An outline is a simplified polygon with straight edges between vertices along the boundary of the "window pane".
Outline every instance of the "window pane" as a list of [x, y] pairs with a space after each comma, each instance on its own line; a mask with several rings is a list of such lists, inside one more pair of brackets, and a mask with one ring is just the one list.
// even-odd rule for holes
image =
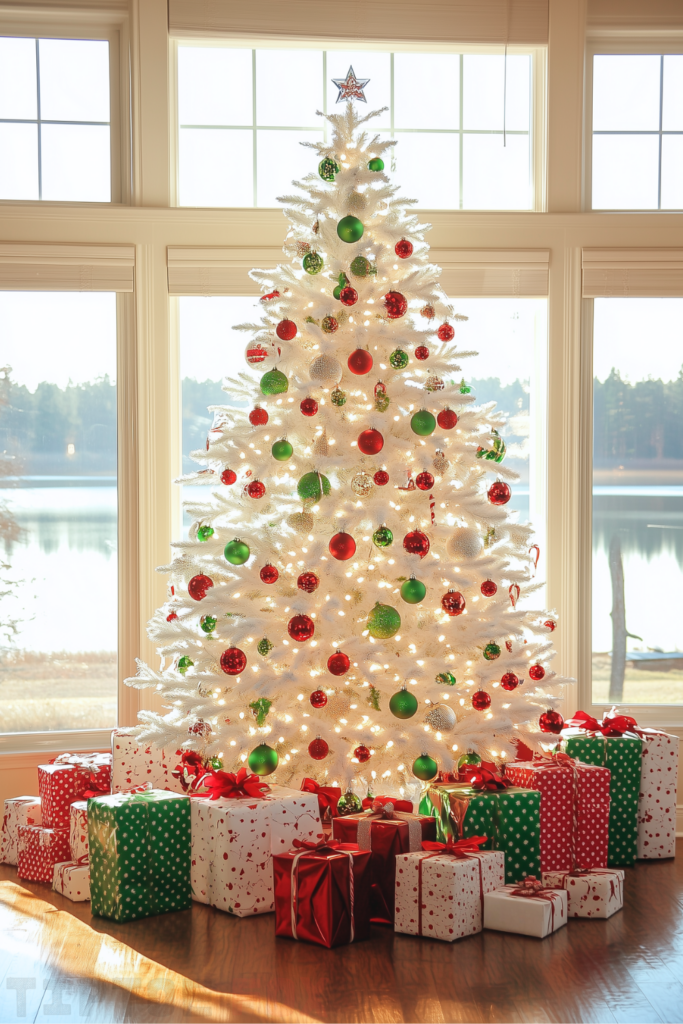
[[463, 125], [464, 129], [503, 131], [505, 110], [505, 126], [507, 130], [529, 131], [530, 77], [530, 58], [526, 56], [507, 56], [507, 72], [505, 72], [505, 57], [496, 55], [465, 55], [463, 59]]
[[459, 79], [460, 57], [454, 54], [426, 54], [396, 53], [394, 57], [394, 124], [398, 128], [430, 129], [457, 129], [459, 125]]
[[658, 173], [659, 145], [658, 136], [626, 135], [593, 135], [593, 154], [592, 205], [594, 209], [656, 209], [658, 204]]
[[596, 55], [594, 59], [593, 98], [593, 131], [638, 131], [659, 129], [660, 81], [660, 55]]
[[662, 136], [662, 166], [661, 205], [662, 209], [683, 209], [683, 135]]
[[236, 207], [253, 205], [253, 130], [197, 129], [181, 129], [179, 139], [179, 203], [185, 206], [207, 206]]
[[471, 135], [465, 134], [463, 138], [463, 206], [467, 209], [530, 209], [532, 204], [529, 159], [529, 135], [507, 135], [505, 147], [502, 134]]
[[83, 40], [43, 39], [39, 41], [41, 117], [47, 120], [87, 121], [110, 122], [109, 72], [109, 45], [107, 41]]
[[[397, 134], [398, 143], [394, 148], [395, 175], [394, 179], [401, 189], [401, 194], [407, 197], [417, 199], [420, 206], [429, 209], [457, 208], [459, 204], [458, 190], [459, 138], [456, 134], [416, 133]], [[438, 174], [425, 174], [425, 161], [427, 152], [431, 166], [440, 168]]]
[[0, 319], [3, 325], [3, 359], [12, 367], [9, 386], [0, 390], [0, 447], [11, 457], [0, 462], [0, 513], [5, 541], [1, 591], [11, 591], [0, 603], [3, 656], [0, 662], [0, 729], [6, 732], [106, 728], [117, 722], [117, 589], [116, 302], [114, 294], [0, 292]]
[[37, 144], [38, 130], [36, 124], [22, 124], [0, 123], [0, 199], [35, 200], [39, 199], [38, 176], [38, 148]]
[[0, 37], [0, 118], [25, 119], [37, 118], [37, 105], [36, 48], [34, 39]]
[[259, 130], [257, 134], [257, 206], [262, 207], [280, 207], [276, 197], [294, 192], [291, 182], [316, 171], [318, 159], [316, 153], [300, 144], [307, 140], [317, 142], [322, 140], [322, 132]]
[[[332, 79], [345, 79], [351, 65], [358, 79], [370, 79], [365, 91], [367, 106], [360, 104], [363, 110], [368, 112], [391, 106], [391, 56], [386, 52], [332, 50], [327, 52], [327, 112], [342, 112], [345, 102], [337, 104], [338, 89], [332, 83]], [[369, 122], [369, 131], [373, 132], [378, 129], [391, 127], [390, 110]]]
[[[683, 703], [683, 625], [677, 600], [663, 600], [663, 593], [678, 594], [683, 586], [683, 310], [682, 299], [595, 299], [594, 324], [593, 595], [593, 700], [598, 703]], [[624, 672], [613, 653], [626, 649]]]
[[322, 52], [312, 50], [273, 50], [256, 50], [256, 102], [257, 124], [265, 126], [288, 126], [315, 127], [320, 122], [315, 111], [322, 109], [323, 98], [322, 87]]
[[662, 126], [664, 131], [683, 131], [683, 55], [666, 55], [664, 59], [663, 98], [663, 113]]
[[42, 199], [47, 200], [98, 202], [109, 202], [111, 198], [110, 169], [110, 127], [83, 125], [57, 125], [43, 124], [41, 128], [42, 144]]
[[222, 125], [253, 125], [252, 75], [252, 50], [242, 49], [180, 46], [178, 50], [178, 99], [180, 124]]

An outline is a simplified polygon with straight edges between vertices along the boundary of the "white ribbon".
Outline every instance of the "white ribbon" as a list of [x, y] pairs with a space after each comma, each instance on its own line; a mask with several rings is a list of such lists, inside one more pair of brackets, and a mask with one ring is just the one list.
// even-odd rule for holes
[[[291, 926], [293, 939], [298, 939], [296, 920], [298, 889], [298, 865], [301, 857], [316, 852], [306, 848], [295, 855], [292, 862], [291, 873], [291, 890], [292, 894], [291, 907]], [[349, 894], [350, 916], [350, 935], [349, 942], [353, 943], [355, 934], [354, 925], [354, 878], [353, 851], [335, 850], [335, 852], [347, 856], [349, 864]]]

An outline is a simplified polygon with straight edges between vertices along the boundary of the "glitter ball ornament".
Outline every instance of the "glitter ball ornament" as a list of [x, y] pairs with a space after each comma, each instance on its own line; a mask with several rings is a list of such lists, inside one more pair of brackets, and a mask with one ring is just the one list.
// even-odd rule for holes
[[339, 299], [343, 305], [349, 307], [354, 305], [358, 300], [358, 293], [352, 286], [345, 286], [340, 292]]
[[256, 426], [267, 425], [269, 417], [267, 411], [259, 406], [257, 406], [252, 410], [250, 412], [248, 418], [251, 425]]
[[337, 651], [328, 658], [327, 665], [328, 671], [335, 676], [341, 676], [348, 672], [350, 665], [350, 660], [348, 656], [341, 651]]
[[459, 758], [457, 764], [458, 771], [465, 769], [469, 766], [479, 766], [483, 760], [474, 750], [469, 750]]
[[199, 601], [205, 597], [209, 589], [214, 586], [212, 579], [203, 574], [198, 574], [191, 578], [188, 584], [188, 593], [194, 600]]
[[353, 275], [359, 277], [364, 278], [370, 275], [376, 274], [376, 269], [365, 256], [357, 256], [352, 261], [350, 265], [350, 270]]
[[381, 412], [385, 412], [389, 406], [391, 401], [387, 393], [386, 385], [380, 380], [375, 384], [374, 388], [375, 408]]
[[332, 316], [325, 316], [321, 322], [321, 328], [323, 332], [328, 334], [335, 333], [337, 330], [339, 325], [337, 319]]
[[427, 392], [432, 393], [444, 389], [444, 383], [442, 379], [437, 376], [433, 375], [425, 379], [424, 388]]
[[266, 486], [260, 481], [256, 480], [249, 483], [246, 488], [247, 495], [254, 499], [260, 499], [266, 494]]
[[448, 323], [443, 323], [438, 329], [437, 334], [440, 341], [445, 342], [449, 342], [453, 340], [454, 336], [454, 328]]
[[534, 681], [541, 681], [545, 676], [545, 670], [543, 666], [539, 664], [536, 664], [529, 667], [529, 677]]
[[360, 497], [365, 497], [370, 493], [374, 486], [372, 477], [364, 473], [360, 473], [353, 477], [351, 481], [351, 487], [354, 493]]
[[349, 789], [341, 796], [337, 804], [337, 810], [339, 815], [343, 817], [352, 814], [360, 813], [362, 810], [362, 803], [359, 797], [357, 796]]
[[214, 532], [213, 528], [207, 525], [203, 525], [198, 527], [197, 534], [197, 539], [201, 542], [206, 542], [213, 536]]
[[348, 205], [351, 210], [357, 213], [364, 211], [367, 206], [367, 197], [364, 193], [354, 190], [348, 194]]
[[365, 763], [370, 760], [371, 754], [370, 750], [364, 744], [360, 744], [359, 746], [354, 749], [354, 756], [359, 763]]
[[431, 305], [427, 304], [420, 311], [421, 315], [427, 319], [433, 319], [435, 315], [434, 309]]
[[209, 634], [214, 630], [218, 619], [214, 616], [209, 615], [205, 615], [200, 618], [200, 627], [204, 633]]
[[313, 593], [317, 590], [320, 583], [319, 577], [313, 572], [307, 571], [302, 573], [301, 573], [297, 579], [297, 587], [302, 591], [308, 593]]
[[481, 690], [474, 693], [471, 700], [472, 706], [476, 711], [483, 711], [488, 709], [491, 704], [491, 696], [485, 691]]
[[247, 666], [247, 658], [243, 651], [236, 647], [231, 647], [223, 652], [220, 657], [220, 665], [223, 672], [228, 675], [235, 676], [241, 674]]
[[408, 355], [404, 350], [397, 348], [390, 354], [390, 363], [393, 368], [402, 369], [408, 365], [409, 359]]
[[443, 610], [450, 616], [459, 616], [465, 609], [466, 604], [464, 596], [460, 593], [450, 589], [441, 599], [441, 605]]
[[554, 631], [557, 625], [557, 623], [552, 620], [548, 619], [543, 624], [550, 632]]
[[200, 719], [199, 719], [188, 728], [188, 733], [205, 737], [209, 736], [212, 731], [210, 724]]
[[269, 639], [264, 637], [259, 642], [257, 645], [257, 652], [263, 657], [267, 656], [274, 647], [274, 645]]
[[501, 679], [501, 687], [507, 691], [513, 691], [519, 684], [519, 679], [513, 672], [506, 672]]
[[384, 170], [384, 162], [380, 157], [376, 157], [371, 159], [368, 163], [368, 169], [373, 172], [380, 172]]
[[443, 672], [436, 675], [435, 680], [436, 684], [442, 685], [455, 686], [457, 682], [456, 678], [454, 674], [450, 672]]
[[300, 402], [300, 410], [302, 414], [308, 417], [316, 416], [319, 407], [317, 401], [312, 398], [308, 397]]
[[442, 704], [435, 704], [427, 713], [424, 720], [427, 725], [439, 732], [447, 732], [452, 730], [456, 723], [456, 714], [448, 705]]
[[491, 661], [496, 660], [501, 655], [501, 648], [496, 642], [490, 642], [485, 647], [483, 651], [483, 655], [486, 660]]
[[504, 481], [497, 481], [492, 484], [487, 493], [489, 501], [496, 506], [504, 505], [511, 499], [511, 489]]
[[189, 668], [193, 667], [194, 663], [189, 656], [181, 656], [178, 660], [178, 670], [181, 675], [185, 675]]
[[486, 597], [490, 597], [494, 596], [497, 592], [497, 585], [493, 581], [487, 580], [482, 583], [480, 588], [482, 595]]
[[273, 443], [271, 451], [273, 457], [278, 461], [285, 462], [292, 456], [294, 451], [293, 447], [289, 441], [285, 439], [281, 439]]
[[327, 457], [329, 454], [329, 443], [325, 429], [324, 427], [322, 433], [316, 436], [313, 446], [313, 454], [322, 457]]
[[339, 388], [335, 388], [331, 393], [330, 397], [332, 404], [336, 407], [342, 407], [346, 402], [347, 398], [346, 394], [343, 390]]
[[436, 775], [438, 770], [438, 764], [429, 754], [423, 752], [413, 763], [412, 770], [415, 777], [425, 782], [432, 780]]
[[338, 237], [343, 241], [350, 244], [357, 242], [362, 238], [364, 231], [364, 227], [361, 221], [356, 217], [352, 215], [347, 215], [338, 222], [337, 229]]
[[248, 757], [248, 766], [252, 773], [262, 776], [266, 776], [273, 773], [277, 767], [279, 759], [276, 751], [264, 742], [256, 747], [250, 753]]
[[346, 561], [353, 557], [356, 551], [356, 545], [352, 536], [344, 532], [338, 532], [330, 539], [328, 547], [330, 552], [335, 559], [342, 561]]
[[309, 368], [309, 373], [311, 380], [323, 387], [331, 388], [338, 384], [342, 377], [343, 373], [343, 368], [337, 359], [330, 355], [324, 354], [317, 357], [311, 364]]
[[432, 413], [427, 410], [422, 409], [415, 413], [411, 418], [411, 428], [416, 435], [421, 436], [428, 436], [432, 434], [436, 427], [436, 420]]
[[426, 346], [422, 345], [416, 348], [414, 354], [417, 360], [423, 361], [429, 358], [429, 350]]
[[321, 689], [315, 689], [310, 695], [309, 700], [312, 707], [319, 709], [324, 707], [328, 701], [327, 694]]
[[395, 254], [402, 259], [407, 259], [413, 254], [413, 246], [411, 242], [405, 239], [401, 239], [395, 246]]
[[286, 319], [279, 322], [276, 327], [276, 335], [282, 340], [290, 341], [297, 335], [297, 328], [295, 323], [290, 320]]
[[416, 487], [421, 490], [430, 490], [434, 485], [435, 480], [433, 475], [427, 471], [423, 471], [416, 476], [415, 481]]
[[386, 314], [389, 319], [396, 319], [401, 317], [407, 312], [407, 301], [401, 293], [394, 291], [390, 291], [384, 297], [384, 303]]
[[385, 548], [390, 546], [393, 542], [393, 532], [385, 525], [383, 525], [374, 531], [372, 537], [373, 543], [379, 548]]
[[389, 475], [385, 470], [380, 470], [375, 473], [373, 478], [374, 482], [377, 486], [385, 486], [389, 481]]
[[350, 711], [351, 697], [348, 690], [335, 690], [328, 698], [327, 712], [333, 717], [344, 716]]
[[367, 618], [367, 626], [370, 636], [376, 639], [388, 639], [392, 637], [397, 633], [401, 626], [401, 617], [397, 610], [390, 606], [377, 602]]
[[426, 595], [426, 586], [414, 577], [411, 577], [402, 583], [400, 590], [400, 596], [407, 604], [420, 604]]
[[303, 643], [307, 641], [314, 635], [315, 629], [314, 623], [309, 616], [300, 614], [292, 617], [289, 621], [287, 628], [289, 636], [295, 641], [299, 643]]
[[322, 257], [316, 252], [309, 252], [304, 257], [302, 263], [303, 269], [310, 275], [316, 275], [323, 269], [324, 261]]
[[368, 428], [360, 433], [357, 440], [358, 448], [364, 455], [377, 455], [382, 449], [384, 445], [384, 439], [380, 431], [372, 428]]
[[226, 468], [221, 475], [221, 482], [225, 485], [230, 485], [234, 484], [237, 478], [236, 474], [232, 469]]
[[406, 552], [410, 554], [415, 554], [422, 558], [426, 556], [430, 549], [430, 543], [428, 537], [422, 532], [418, 530], [413, 530], [406, 534], [403, 540], [403, 547]]
[[313, 471], [305, 474], [300, 479], [297, 485], [297, 493], [302, 500], [310, 500], [319, 501], [323, 495], [329, 495], [331, 492], [331, 486], [327, 477], [317, 472]]
[[407, 720], [414, 716], [418, 709], [418, 702], [413, 693], [404, 686], [390, 697], [389, 708], [392, 715], [397, 718], [403, 720]]
[[262, 394], [267, 396], [285, 393], [288, 391], [288, 379], [281, 371], [274, 369], [265, 373], [260, 380], [260, 387]]
[[459, 527], [449, 539], [447, 543], [447, 552], [450, 557], [456, 561], [473, 559], [479, 555], [481, 548], [481, 537], [478, 531], [472, 527]]
[[562, 715], [553, 709], [549, 709], [540, 715], [539, 720], [539, 727], [542, 732], [558, 735], [562, 730], [564, 726], [564, 720]]
[[279, 572], [276, 567], [268, 563], [260, 569], [259, 575], [261, 581], [265, 584], [272, 585], [279, 579]]
[[309, 513], [304, 511], [291, 514], [287, 517], [287, 524], [299, 534], [303, 535], [311, 533], [314, 525], [314, 517]]
[[451, 430], [458, 424], [458, 416], [452, 409], [447, 408], [440, 411], [437, 416], [437, 423], [440, 428], [444, 430]]
[[247, 561], [250, 555], [250, 550], [247, 544], [237, 538], [227, 543], [224, 549], [224, 556], [229, 563], [235, 565], [242, 565]]
[[437, 448], [432, 464], [437, 473], [443, 474], [447, 471], [450, 465], [449, 461], [446, 458], [443, 451]]
[[332, 157], [325, 157], [320, 162], [318, 166], [318, 173], [322, 179], [328, 182], [333, 182], [337, 173], [339, 173], [340, 167]]
[[365, 375], [373, 368], [373, 358], [369, 351], [358, 347], [349, 357], [347, 363], [349, 370], [356, 375]]
[[308, 744], [308, 752], [312, 759], [317, 760], [323, 760], [329, 752], [329, 747], [326, 741], [320, 737], [318, 737]]

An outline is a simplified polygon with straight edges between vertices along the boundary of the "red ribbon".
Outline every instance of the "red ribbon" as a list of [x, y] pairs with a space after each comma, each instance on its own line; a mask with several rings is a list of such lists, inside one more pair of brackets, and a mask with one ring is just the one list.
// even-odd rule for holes
[[110, 793], [111, 775], [111, 754], [104, 753], [77, 754], [68, 752], [53, 757], [48, 763], [53, 764], [77, 767], [87, 773], [89, 784], [87, 790], [83, 792], [80, 798], [85, 799]]
[[617, 898], [617, 894], [615, 888], [615, 878], [617, 879], [621, 892], [621, 881], [616, 870], [592, 868], [584, 869], [575, 868], [570, 871], [564, 871], [552, 872], [552, 874], [557, 874], [562, 876], [563, 886], [567, 890], [567, 877], [584, 877], [591, 874], [612, 876], [610, 880], [610, 895], [608, 903]]
[[565, 727], [572, 727], [581, 729], [587, 732], [599, 733], [607, 737], [619, 737], [628, 732], [634, 732], [638, 727], [635, 719], [625, 715], [603, 716], [602, 722], [598, 722], [595, 718], [582, 711], [577, 711], [572, 719], [565, 722]]
[[494, 763], [482, 762], [481, 764], [463, 768], [460, 773], [461, 779], [477, 791], [501, 791], [514, 784], [510, 780], [501, 775]]
[[[423, 886], [423, 875], [422, 868], [423, 862], [437, 856], [446, 855], [465, 860], [480, 852], [479, 848], [488, 838], [476, 836], [458, 840], [454, 842], [452, 836], [448, 835], [446, 844], [423, 839], [422, 845], [423, 851], [430, 851], [426, 857], [421, 857], [418, 862], [418, 935], [423, 936], [422, 920], [423, 898], [422, 894]], [[484, 900], [482, 863], [481, 858], [477, 856], [482, 920], [483, 923]]]
[[331, 817], [338, 816], [337, 804], [341, 796], [341, 789], [338, 787], [325, 787], [321, 786], [314, 780], [310, 778], [304, 778], [301, 785], [301, 791], [316, 794], [318, 799], [319, 808], [321, 819], [323, 819], [325, 810], [329, 809]]
[[381, 811], [387, 804], [391, 804], [394, 812], [413, 813], [413, 805], [411, 801], [403, 800], [385, 796], [380, 796], [376, 797], [366, 797], [362, 802], [362, 806], [364, 810]]
[[551, 908], [551, 926], [550, 933], [554, 932], [555, 903], [558, 898], [557, 892], [549, 887], [545, 887], [542, 882], [534, 876], [527, 876], [523, 881], [519, 887], [506, 894], [514, 897], [518, 897], [544, 900], [550, 902]]
[[194, 751], [183, 751], [181, 757], [181, 762], [173, 769], [171, 773], [173, 777], [180, 781], [184, 791], [196, 788], [207, 772], [207, 770], [200, 754]]
[[201, 782], [204, 788], [210, 791], [210, 799], [215, 800], [221, 797], [236, 798], [261, 799], [270, 791], [270, 786], [264, 783], [258, 775], [250, 775], [245, 767], [241, 767], [237, 774], [216, 770], [208, 769]]
[[335, 852], [339, 850], [347, 850], [349, 849], [358, 850], [357, 844], [345, 844], [331, 838], [327, 836], [315, 843], [314, 841], [294, 839], [292, 844], [298, 851], [313, 853], [311, 852], [324, 853]]

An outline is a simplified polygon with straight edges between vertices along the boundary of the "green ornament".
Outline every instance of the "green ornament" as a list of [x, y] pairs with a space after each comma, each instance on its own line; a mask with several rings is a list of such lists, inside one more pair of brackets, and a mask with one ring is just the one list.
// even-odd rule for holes
[[339, 173], [340, 167], [332, 157], [326, 157], [318, 164], [318, 173], [322, 179], [328, 182], [334, 182], [336, 174]]
[[215, 770], [223, 770], [223, 762], [221, 758], [217, 757], [213, 757], [210, 761], [211, 767]]
[[336, 300], [340, 300], [341, 292], [342, 290], [349, 285], [349, 281], [345, 273], [341, 272], [338, 277], [338, 283], [333, 292], [333, 296]]
[[337, 285], [333, 291], [333, 298], [339, 302], [342, 290], [346, 286], [342, 285]]
[[501, 648], [494, 641], [485, 646], [483, 653], [484, 659], [491, 661], [496, 660], [501, 654]]
[[203, 615], [200, 620], [200, 626], [203, 632], [210, 634], [215, 628], [217, 622], [217, 618], [213, 616], [209, 615]]
[[371, 636], [377, 639], [388, 639], [392, 637], [397, 633], [401, 626], [401, 618], [399, 613], [393, 607], [376, 602], [367, 619], [367, 627]]
[[268, 655], [270, 651], [274, 648], [274, 644], [268, 639], [264, 637], [263, 639], [258, 642], [257, 649], [258, 653], [264, 657]]
[[263, 395], [274, 395], [284, 393], [288, 391], [288, 380], [284, 373], [277, 369], [273, 369], [263, 374], [260, 383], [260, 388]]
[[457, 764], [458, 772], [462, 768], [468, 765], [477, 766], [481, 764], [482, 759], [477, 753], [472, 750], [469, 750], [459, 758]]
[[413, 717], [417, 711], [419, 706], [418, 701], [414, 694], [404, 686], [398, 691], [391, 696], [389, 703], [389, 708], [393, 716], [399, 719], [405, 720]]
[[491, 429], [492, 440], [487, 447], [483, 446], [479, 446], [476, 452], [476, 457], [491, 461], [498, 463], [502, 462], [506, 453], [506, 447], [505, 443], [496, 430]]
[[436, 776], [438, 769], [438, 764], [432, 757], [423, 752], [414, 762], [412, 767], [413, 773], [416, 777], [422, 781], [429, 781]]
[[337, 809], [340, 816], [345, 816], [351, 814], [359, 813], [362, 809], [362, 802], [359, 797], [354, 794], [349, 788], [340, 798], [337, 805]]
[[236, 538], [227, 543], [224, 549], [224, 556], [228, 562], [234, 565], [241, 565], [245, 563], [250, 556], [250, 550], [247, 544]]
[[390, 546], [393, 541], [393, 532], [386, 526], [384, 525], [374, 531], [372, 537], [373, 543], [379, 548], [384, 548]]
[[278, 461], [287, 461], [293, 454], [294, 449], [291, 443], [285, 439], [280, 439], [273, 444], [271, 451], [274, 458]]
[[197, 533], [197, 539], [201, 542], [207, 542], [214, 533], [214, 529], [210, 526], [206, 525], [203, 525], [198, 528]]
[[387, 393], [380, 391], [375, 397], [375, 408], [381, 412], [385, 412], [388, 408], [390, 404], [390, 399]]
[[317, 275], [323, 268], [325, 262], [318, 252], [309, 252], [304, 257], [302, 263], [303, 268], [309, 275]]
[[181, 656], [178, 661], [178, 670], [183, 676], [189, 668], [193, 667], [194, 663], [188, 656]]
[[[272, 701], [262, 697], [250, 703], [249, 706], [256, 718], [256, 723], [257, 727], [262, 727], [265, 723], [266, 718], [272, 704]], [[275, 766], [277, 765], [277, 754], [275, 754], [276, 759]], [[258, 774], [269, 774], [264, 772]]]
[[413, 577], [403, 581], [400, 591], [401, 598], [408, 604], [418, 604], [426, 597], [426, 586], [420, 581]]
[[369, 260], [363, 256], [356, 256], [350, 264], [351, 273], [355, 276], [363, 278], [377, 273], [377, 268], [372, 266]]
[[393, 368], [402, 369], [408, 365], [409, 359], [408, 354], [403, 350], [397, 348], [390, 354], [390, 363]]
[[461, 383], [459, 389], [460, 393], [467, 394], [471, 393], [471, 387], [466, 384], [464, 378], [462, 378]]
[[436, 675], [435, 680], [436, 684], [442, 685], [455, 686], [457, 682], [456, 678], [454, 674], [450, 672], [443, 672]]
[[255, 775], [264, 776], [271, 774], [277, 767], [279, 759], [276, 751], [265, 743], [260, 744], [251, 751], [248, 757], [248, 767]]
[[349, 243], [353, 243], [357, 242], [362, 238], [364, 231], [364, 227], [361, 221], [353, 215], [348, 215], [339, 221], [337, 228], [338, 237], [343, 241]]
[[297, 486], [297, 493], [302, 500], [312, 500], [319, 501], [321, 497], [321, 483], [322, 485], [322, 495], [329, 495], [331, 492], [331, 486], [327, 477], [314, 471], [306, 474], [301, 478]]
[[341, 407], [346, 404], [347, 397], [345, 392], [341, 388], [336, 387], [331, 393], [330, 397], [332, 404], [336, 407]]
[[423, 409], [413, 414], [411, 421], [411, 428], [416, 435], [423, 436], [428, 436], [432, 434], [436, 427], [436, 420], [432, 413]]
[[375, 687], [371, 685], [369, 695], [367, 699], [368, 704], [375, 710], [378, 711], [380, 710], [380, 704], [379, 700], [380, 696], [380, 691]]
[[382, 159], [377, 157], [372, 159], [368, 162], [368, 169], [373, 172], [380, 172], [384, 170], [384, 163]]

